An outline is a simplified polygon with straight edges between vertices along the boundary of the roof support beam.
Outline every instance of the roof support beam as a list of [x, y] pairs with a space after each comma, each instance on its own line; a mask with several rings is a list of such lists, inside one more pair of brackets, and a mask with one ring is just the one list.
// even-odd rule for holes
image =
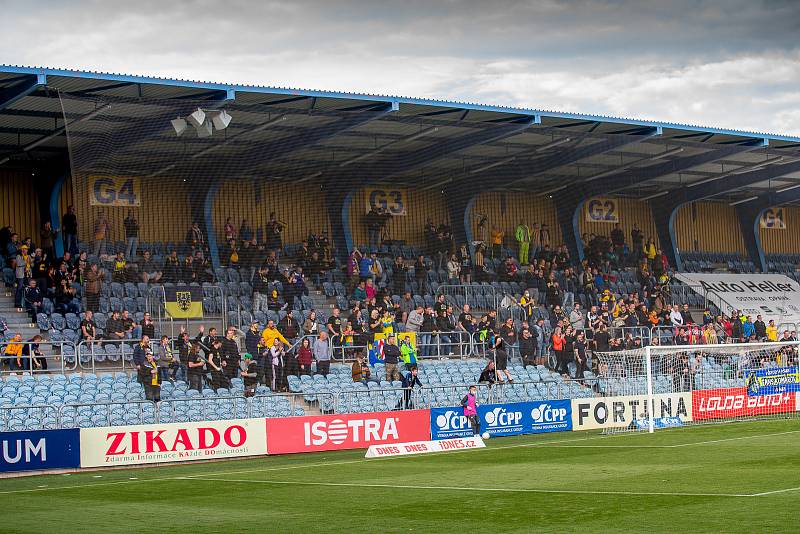
[[9, 88], [0, 91], [0, 111], [12, 105], [19, 100], [31, 94], [47, 83], [47, 79], [45, 74], [28, 75], [25, 80]]

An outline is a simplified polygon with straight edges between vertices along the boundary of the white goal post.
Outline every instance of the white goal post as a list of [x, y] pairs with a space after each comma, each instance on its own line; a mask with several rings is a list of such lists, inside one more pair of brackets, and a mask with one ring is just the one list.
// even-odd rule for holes
[[640, 349], [594, 353], [598, 360], [598, 396], [584, 407], [584, 412], [591, 412], [596, 427], [608, 433], [632, 431], [653, 431], [659, 428], [768, 417], [781, 418], [797, 417], [800, 394], [800, 371], [798, 367], [798, 341], [675, 346], [648, 346]]

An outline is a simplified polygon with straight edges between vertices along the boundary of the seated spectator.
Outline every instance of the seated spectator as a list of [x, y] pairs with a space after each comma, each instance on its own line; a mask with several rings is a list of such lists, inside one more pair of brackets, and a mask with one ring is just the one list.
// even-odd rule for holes
[[84, 317], [80, 324], [81, 334], [82, 339], [88, 341], [93, 341], [97, 339], [97, 330], [96, 324], [93, 319], [93, 313], [91, 310], [87, 310], [84, 315]]
[[366, 281], [360, 280], [353, 293], [353, 300], [359, 302], [363, 302], [369, 299], [366, 292]]
[[22, 362], [24, 368], [33, 372], [38, 371], [47, 371], [48, 367], [46, 356], [42, 352], [40, 348], [40, 343], [44, 340], [42, 336], [37, 334], [27, 341], [23, 346], [22, 357], [23, 355]]
[[122, 322], [123, 329], [125, 333], [125, 337], [128, 339], [138, 339], [141, 335], [141, 328], [134, 320], [129, 314], [128, 310], [123, 310], [120, 319]]
[[131, 270], [131, 267], [129, 267], [124, 253], [120, 250], [114, 259], [112, 267], [112, 281], [122, 283], [129, 281], [129, 274]]
[[31, 316], [31, 322], [35, 324], [37, 314], [42, 311], [43, 297], [42, 292], [39, 287], [37, 287], [37, 279], [30, 279], [28, 282], [28, 286], [25, 290], [24, 296], [25, 308]]
[[11, 371], [24, 369], [21, 358], [23, 352], [22, 335], [17, 332], [9, 341], [4, 350], [4, 364], [8, 366]]
[[354, 383], [366, 383], [370, 380], [371, 372], [369, 366], [364, 363], [364, 353], [360, 351], [356, 353], [356, 359], [351, 368], [352, 379]]
[[162, 276], [162, 272], [158, 268], [152, 258], [150, 250], [145, 250], [143, 254], [142, 259], [139, 265], [139, 270], [141, 274], [141, 279], [146, 283], [155, 283], [161, 280]]
[[366, 295], [366, 299], [369, 300], [376, 298], [377, 288], [375, 287], [373, 279], [367, 278], [365, 282], [365, 286], [364, 288]]
[[105, 339], [116, 340], [125, 339], [125, 329], [119, 311], [114, 310], [111, 317], [107, 320], [105, 330]]
[[56, 300], [55, 309], [62, 313], [73, 313], [78, 314], [80, 311], [80, 307], [75, 298], [76, 290], [72, 287], [67, 279], [62, 279], [59, 286], [56, 291], [55, 300]]
[[181, 278], [181, 274], [182, 266], [176, 250], [172, 250], [166, 259], [163, 271], [163, 278], [166, 283], [177, 283]]

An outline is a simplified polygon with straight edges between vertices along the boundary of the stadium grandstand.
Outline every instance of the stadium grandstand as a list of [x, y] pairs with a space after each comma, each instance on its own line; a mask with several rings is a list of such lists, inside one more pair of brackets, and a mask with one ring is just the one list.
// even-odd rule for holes
[[[222, 84], [43, 68], [0, 66], [0, 237], [5, 295], [0, 297], [1, 350], [0, 429], [9, 431], [372, 412], [457, 405], [471, 383], [491, 402], [576, 399], [745, 387], [745, 366], [778, 367], [796, 362], [797, 326], [791, 308], [746, 310], [725, 297], [722, 286], [702, 276], [779, 276], [786, 282], [763, 281], [784, 295], [800, 281], [800, 138], [640, 120], [390, 96]], [[651, 382], [613, 358], [613, 353], [671, 346], [741, 344], [751, 342], [758, 351], [679, 353], [661, 361]], [[418, 367], [420, 388], [410, 381], [410, 368]]]

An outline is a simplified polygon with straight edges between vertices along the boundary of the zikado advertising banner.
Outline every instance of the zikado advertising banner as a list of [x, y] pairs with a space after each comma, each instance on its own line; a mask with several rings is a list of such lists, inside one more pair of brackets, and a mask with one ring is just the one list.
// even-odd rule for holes
[[84, 428], [80, 430], [80, 446], [81, 467], [91, 467], [146, 464], [263, 455], [267, 453], [266, 425], [264, 419], [242, 419], [238, 420], [157, 424], [114, 427]]
[[430, 440], [429, 410], [409, 410], [401, 411], [278, 418], [269, 418], [266, 423], [269, 454], [278, 454], [364, 448], [376, 445]]
[[778, 327], [782, 323], [800, 323], [800, 284], [784, 275], [744, 273], [740, 274], [720, 273], [676, 273], [676, 278], [689, 286], [698, 294], [707, 296], [708, 300], [718, 305], [723, 312], [729, 313], [733, 310], [740, 310], [746, 315], [751, 315], [754, 321], [759, 313], [765, 322], [773, 319]]

